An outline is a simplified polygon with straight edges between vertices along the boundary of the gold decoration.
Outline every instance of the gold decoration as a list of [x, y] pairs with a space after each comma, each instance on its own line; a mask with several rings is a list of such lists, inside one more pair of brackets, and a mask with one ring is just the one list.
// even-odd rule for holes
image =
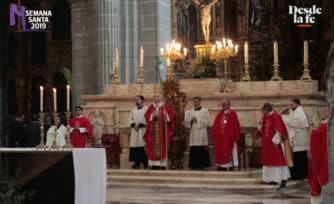
[[69, 127], [70, 119], [70, 112], [68, 112], [70, 111], [66, 112], [66, 117], [68, 125], [67, 126], [67, 132], [66, 136], [65, 140], [66, 138], [66, 144], [62, 147], [65, 149], [72, 149], [73, 147], [71, 143], [70, 136], [70, 125]]
[[246, 64], [243, 66], [244, 70], [244, 76], [242, 77], [242, 81], [251, 81], [251, 79], [249, 73], [249, 68], [250, 68], [249, 64]]
[[173, 73], [171, 63], [177, 61], [175, 60], [180, 60], [185, 58], [186, 57], [188, 52], [187, 48], [183, 48], [183, 53], [181, 50], [182, 47], [180, 43], [177, 43], [174, 39], [171, 43], [167, 43], [166, 46], [166, 52], [162, 47], [160, 50], [160, 56], [166, 58], [167, 63], [166, 74], [166, 79], [167, 81], [171, 81], [175, 80], [175, 77]]
[[138, 72], [138, 76], [137, 83], [140, 84], [144, 84], [144, 68], [143, 67], [139, 67]]
[[113, 73], [112, 84], [120, 84], [119, 75], [118, 65], [117, 67], [114, 62], [113, 67]]
[[280, 74], [279, 68], [279, 64], [274, 64], [273, 66], [274, 70], [273, 71], [273, 75], [271, 79], [271, 81], [281, 81], [282, 79], [279, 74]]
[[228, 59], [237, 55], [238, 51], [238, 45], [234, 45], [231, 39], [226, 39], [224, 37], [222, 41], [216, 41], [216, 44], [213, 50], [212, 58], [217, 60], [218, 61], [222, 59], [224, 63], [224, 85], [223, 92], [225, 93], [229, 93], [233, 91], [231, 84], [232, 83], [228, 83], [228, 68], [227, 70], [228, 63]]
[[312, 79], [309, 73], [310, 72], [309, 68], [310, 64], [303, 64], [304, 69], [303, 70], [303, 74], [300, 79], [300, 80], [305, 81], [312, 81]]
[[59, 149], [59, 147], [57, 143], [57, 135], [58, 137], [57, 127], [54, 127], [54, 135], [52, 144], [50, 148], [50, 149], [57, 150]]
[[46, 148], [44, 140], [44, 123], [45, 113], [42, 113], [41, 111], [40, 116], [40, 144], [36, 146], [36, 150], [37, 149], [45, 150]]

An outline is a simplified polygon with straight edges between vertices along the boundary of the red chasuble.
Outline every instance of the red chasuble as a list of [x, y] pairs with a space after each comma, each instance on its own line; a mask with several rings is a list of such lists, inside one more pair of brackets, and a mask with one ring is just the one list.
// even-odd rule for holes
[[262, 165], [265, 166], [287, 166], [283, 151], [283, 150], [280, 144], [276, 147], [275, 146], [272, 140], [276, 132], [274, 131], [278, 131], [283, 139], [287, 139], [288, 134], [287, 133], [286, 127], [280, 115], [274, 111], [271, 114], [263, 117], [262, 122], [261, 138], [262, 144]]
[[161, 161], [166, 158], [165, 131], [165, 125], [164, 112], [166, 112], [170, 121], [167, 124], [167, 129], [168, 147], [170, 146], [170, 142], [171, 138], [175, 131], [175, 126], [174, 111], [172, 107], [166, 103], [159, 108], [159, 117], [155, 118], [152, 115], [156, 108], [153, 104], [150, 105], [145, 115], [145, 119], [147, 124], [147, 128], [145, 133], [143, 137], [146, 143], [146, 148], [148, 159], [154, 161]]
[[328, 163], [327, 140], [327, 123], [322, 124], [319, 128], [313, 130], [311, 134], [310, 148], [311, 160], [310, 158], [309, 169], [309, 175], [308, 180], [311, 193], [312, 196], [317, 196], [321, 194], [321, 186], [322, 186], [327, 184], [329, 179], [328, 170]]
[[75, 147], [86, 147], [86, 136], [88, 133], [88, 136], [92, 138], [93, 136], [92, 131], [93, 133], [93, 129], [88, 119], [84, 116], [80, 116], [78, 117], [72, 118], [69, 124], [71, 128], [72, 132], [71, 138], [71, 142], [74, 148]]
[[226, 113], [223, 111], [217, 114], [212, 129], [211, 134], [214, 144], [214, 153], [215, 161], [216, 165], [220, 165], [225, 164], [231, 162], [232, 154], [233, 147], [235, 142], [239, 139], [240, 135], [240, 126], [238, 118], [236, 113], [234, 110], [230, 110]]

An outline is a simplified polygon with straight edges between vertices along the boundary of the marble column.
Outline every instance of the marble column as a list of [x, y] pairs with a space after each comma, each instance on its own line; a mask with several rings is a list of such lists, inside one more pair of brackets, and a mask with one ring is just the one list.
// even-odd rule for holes
[[328, 109], [330, 114], [328, 120], [328, 146], [329, 168], [329, 183], [323, 188], [322, 197], [322, 203], [325, 204], [330, 204], [334, 203], [334, 170], [333, 172], [334, 166], [334, 145], [333, 141], [334, 137], [334, 43], [333, 41], [328, 57], [327, 68], [325, 72], [327, 76], [327, 83], [328, 93], [327, 97]]

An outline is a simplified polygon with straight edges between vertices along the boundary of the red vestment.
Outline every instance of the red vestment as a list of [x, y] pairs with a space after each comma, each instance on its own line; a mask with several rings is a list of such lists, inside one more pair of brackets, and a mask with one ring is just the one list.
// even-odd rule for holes
[[279, 144], [276, 148], [272, 140], [277, 130], [282, 138], [283, 139], [287, 139], [288, 134], [287, 133], [286, 127], [280, 115], [274, 111], [273, 110], [272, 114], [264, 116], [262, 120], [261, 140], [262, 142], [262, 165], [265, 166], [287, 166], [286, 160], [283, 151], [282, 146]]
[[154, 119], [153, 114], [156, 108], [152, 103], [149, 107], [145, 115], [145, 119], [147, 124], [147, 128], [144, 137], [143, 135], [146, 145], [146, 149], [148, 160], [157, 161], [161, 161], [166, 158], [166, 154], [165, 131], [165, 122], [164, 113], [166, 112], [168, 116], [169, 120], [167, 123], [167, 127], [168, 149], [170, 145], [171, 138], [175, 131], [175, 121], [174, 117], [175, 117], [174, 111], [172, 107], [166, 103], [158, 108], [159, 112], [159, 117]]
[[329, 180], [328, 169], [328, 163], [327, 140], [327, 123], [323, 123], [319, 128], [315, 129], [311, 132], [310, 151], [310, 155], [311, 157], [309, 165], [309, 173], [308, 180], [311, 193], [312, 196], [319, 196], [321, 193], [321, 188], [322, 186], [327, 184]]
[[215, 161], [216, 165], [220, 165], [225, 164], [231, 162], [232, 155], [232, 151], [235, 141], [236, 143], [240, 136], [240, 126], [238, 118], [236, 112], [233, 110], [228, 110], [225, 114], [224, 110], [217, 114], [212, 129], [211, 134], [214, 144], [214, 153]]
[[71, 128], [72, 135], [71, 136], [71, 142], [74, 148], [75, 147], [86, 147], [86, 136], [88, 133], [88, 136], [92, 138], [93, 136], [93, 129], [87, 117], [83, 116], [79, 116], [71, 119], [69, 124]]

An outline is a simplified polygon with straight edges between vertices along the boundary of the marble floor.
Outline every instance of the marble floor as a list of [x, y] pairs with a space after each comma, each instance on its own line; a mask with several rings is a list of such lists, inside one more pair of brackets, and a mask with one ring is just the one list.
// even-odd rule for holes
[[229, 203], [261, 204], [259, 203], [268, 204], [306, 204], [310, 203], [310, 198], [306, 180], [297, 186], [291, 187], [287, 190], [282, 192], [274, 190], [210, 190], [188, 189], [157, 188], [120, 187], [116, 186], [112, 186], [108, 188], [107, 197], [107, 204], [181, 204], [225, 204]]

